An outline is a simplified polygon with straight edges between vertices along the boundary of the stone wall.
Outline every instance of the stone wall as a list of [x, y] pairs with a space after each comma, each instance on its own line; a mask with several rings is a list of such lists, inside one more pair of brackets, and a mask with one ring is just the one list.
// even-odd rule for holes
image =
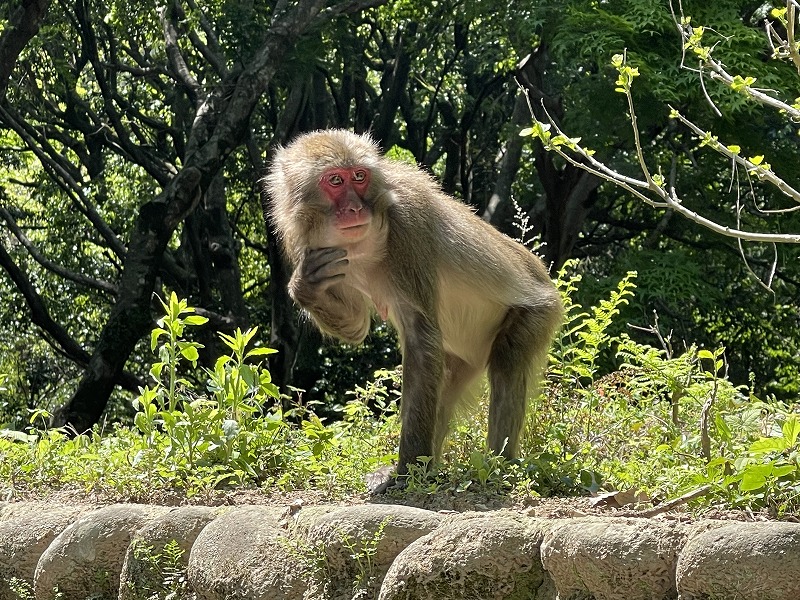
[[41, 503], [0, 503], [0, 600], [35, 596], [36, 600], [137, 599], [166, 598], [170, 590], [180, 592], [171, 598], [288, 600], [337, 599], [420, 600], [518, 599], [545, 600], [659, 600], [663, 599], [800, 600], [800, 524], [776, 522], [697, 521], [611, 517], [548, 519], [528, 517], [514, 511], [444, 514], [411, 507], [382, 504], [347, 506], [276, 507], [255, 505], [222, 507], [185, 506], [176, 508], [128, 504], [104, 506], [57, 506]]

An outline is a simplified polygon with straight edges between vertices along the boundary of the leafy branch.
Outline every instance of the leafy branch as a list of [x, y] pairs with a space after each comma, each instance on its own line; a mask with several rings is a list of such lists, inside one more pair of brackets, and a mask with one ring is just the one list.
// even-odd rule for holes
[[[668, 181], [661, 172], [652, 173], [646, 162], [637, 124], [637, 118], [631, 90], [639, 71], [628, 63], [625, 54], [614, 55], [612, 62], [618, 73], [615, 90], [624, 94], [627, 100], [637, 160], [644, 179], [626, 176], [593, 157], [595, 152], [580, 144], [580, 138], [569, 138], [558, 126], [557, 122], [543, 106], [547, 122], [539, 121], [531, 107], [534, 124], [519, 134], [539, 139], [546, 150], [556, 153], [568, 162], [624, 189], [654, 208], [670, 209], [690, 220], [716, 233], [743, 241], [800, 244], [800, 234], [779, 234], [742, 229], [739, 216], [742, 208], [737, 200], [736, 228], [726, 225], [687, 207], [676, 188], [676, 160], [673, 159]], [[675, 21], [684, 43], [684, 52], [689, 49], [700, 59], [701, 69], [709, 69], [714, 79], [761, 104], [778, 110], [794, 123], [800, 121], [800, 98], [790, 105], [754, 87], [755, 78], [730, 75], [719, 60], [712, 58], [713, 47], [702, 45], [703, 28], [690, 26], [690, 19], [676, 17]], [[743, 157], [739, 146], [722, 144], [712, 133], [701, 128], [671, 107], [671, 117], [685, 125], [706, 146], [731, 160], [733, 167], [742, 167], [749, 178], [754, 177], [775, 187], [781, 194], [797, 203], [799, 207], [763, 212], [767, 214], [800, 209], [800, 192], [776, 174], [763, 156]], [[778, 44], [775, 55], [779, 57], [788, 56], [794, 61], [798, 46], [788, 20], [793, 24], [797, 21], [795, 0], [787, 0], [787, 10], [772, 11], [773, 17], [784, 21], [788, 36]], [[774, 48], [775, 28], [770, 28]]]

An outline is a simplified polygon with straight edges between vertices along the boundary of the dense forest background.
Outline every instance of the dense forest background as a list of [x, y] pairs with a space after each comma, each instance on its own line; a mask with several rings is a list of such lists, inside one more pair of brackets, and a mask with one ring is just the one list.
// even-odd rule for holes
[[[54, 425], [69, 422], [81, 431], [105, 416], [115, 420], [130, 414], [128, 398], [147, 380], [151, 355], [148, 334], [161, 310], [159, 300], [174, 291], [211, 322], [197, 338], [205, 347], [200, 359], [211, 366], [221, 347], [215, 332], [258, 326], [261, 340], [279, 350], [269, 365], [276, 382], [305, 390], [304, 398], [329, 402], [371, 376], [374, 369], [399, 363], [392, 332], [379, 323], [365, 345], [356, 349], [324, 342], [300, 317], [285, 294], [286, 273], [262, 214], [268, 201], [260, 184], [274, 147], [305, 131], [335, 126], [370, 133], [389, 154], [432, 171], [444, 187], [501, 230], [532, 245], [555, 270], [574, 257], [583, 276], [577, 299], [590, 304], [630, 270], [638, 271], [636, 294], [616, 322], [633, 336], [679, 353], [688, 343], [723, 347], [731, 381], [783, 399], [796, 399], [800, 386], [800, 264], [797, 246], [753, 243], [717, 235], [668, 210], [659, 210], [546, 151], [536, 140], [518, 134], [546, 110], [562, 129], [594, 149], [598, 158], [622, 173], [636, 173], [637, 159], [625, 98], [617, 93], [612, 56], [623, 52], [640, 73], [633, 91], [642, 149], [649, 163], [673, 172], [685, 203], [722, 224], [778, 233], [800, 231], [798, 211], [768, 212], [793, 207], [785, 196], [732, 170], [732, 162], [703, 148], [693, 133], [670, 118], [670, 106], [750, 156], [761, 155], [792, 186], [800, 181], [798, 124], [681, 65], [682, 43], [668, 0], [510, 2], [497, 0], [199, 1], [11, 0], [0, 13], [0, 421], [21, 428], [35, 407], [54, 413]], [[773, 3], [741, 0], [683, 1], [683, 13], [707, 27], [707, 41], [731, 72], [756, 78], [759, 86], [796, 103], [799, 77], [791, 63], [774, 60], [765, 28]], [[608, 354], [604, 368], [613, 372], [616, 357]]]

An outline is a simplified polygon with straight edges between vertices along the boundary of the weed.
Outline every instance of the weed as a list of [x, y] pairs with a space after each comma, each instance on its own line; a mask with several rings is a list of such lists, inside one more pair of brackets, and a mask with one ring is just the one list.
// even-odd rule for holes
[[[445, 446], [441, 465], [425, 460], [410, 470], [408, 489], [417, 492], [554, 495], [595, 493], [602, 488], [636, 489], [661, 498], [680, 495], [699, 486], [710, 486], [711, 493], [692, 502], [767, 509], [778, 515], [800, 508], [800, 420], [795, 409], [730, 384], [724, 349], [689, 346], [678, 354], [670, 338], [651, 328], [662, 347], [656, 348], [610, 332], [620, 310], [634, 293], [634, 273], [629, 273], [596, 306], [586, 309], [571, 300], [581, 280], [569, 263], [558, 278], [566, 307], [566, 323], [552, 349], [546, 383], [530, 405], [520, 461], [509, 461], [485, 451], [486, 407], [458, 421]], [[204, 321], [173, 294], [163, 304], [165, 312], [150, 340], [158, 359], [151, 371], [153, 383], [140, 391], [134, 428], [118, 427], [106, 432], [93, 431], [71, 438], [58, 431], [3, 432], [0, 436], [0, 481], [11, 489], [36, 489], [78, 484], [95, 493], [106, 491], [118, 498], [147, 498], [160, 490], [180, 490], [189, 497], [232, 484], [271, 486], [284, 490], [315, 489], [332, 499], [364, 491], [364, 475], [395, 461], [399, 432], [397, 404], [400, 394], [400, 370], [377, 372], [374, 380], [350, 392], [339, 421], [327, 422], [313, 412], [313, 402], [284, 409], [268, 371], [259, 361], [273, 351], [256, 345], [257, 329], [220, 336], [229, 352], [207, 370], [197, 368], [198, 344], [184, 338]], [[34, 411], [31, 425], [46, 421], [46, 412]], [[601, 365], [616, 364], [611, 372]]]
[[160, 551], [155, 551], [154, 547], [136, 539], [133, 543], [133, 551], [134, 557], [142, 567], [143, 571], [137, 579], [140, 587], [133, 590], [133, 582], [128, 582], [129, 590], [133, 595], [128, 597], [144, 600], [181, 600], [195, 597], [188, 589], [187, 568], [183, 559], [184, 551], [176, 540], [171, 540], [164, 545]]

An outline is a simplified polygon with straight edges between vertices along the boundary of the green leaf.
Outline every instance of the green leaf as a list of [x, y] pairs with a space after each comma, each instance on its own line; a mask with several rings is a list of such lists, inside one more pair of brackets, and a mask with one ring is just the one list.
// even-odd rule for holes
[[143, 433], [149, 433], [149, 424], [144, 414], [140, 412], [135, 415], [134, 419], [134, 423], [137, 428]]
[[782, 465], [774, 467], [772, 474], [772, 476], [776, 478], [783, 477], [789, 475], [797, 470], [797, 467], [794, 465], [788, 464], [790, 465]]
[[181, 348], [180, 353], [188, 360], [194, 363], [199, 359], [199, 354], [197, 349], [195, 345], [191, 344]]
[[786, 449], [786, 440], [781, 437], [776, 437], [772, 438], [762, 438], [752, 443], [749, 449], [750, 453], [760, 454], [764, 454], [772, 452], [780, 452]]
[[794, 447], [800, 434], [800, 422], [796, 414], [792, 414], [787, 418], [782, 427], [783, 438], [784, 438], [787, 448]]
[[163, 335], [167, 334], [166, 330], [159, 328], [154, 328], [151, 332], [151, 351], [155, 351], [156, 347], [157, 347], [159, 338]]
[[197, 326], [202, 325], [208, 322], [208, 318], [197, 315], [190, 315], [184, 318], [184, 323], [191, 325]]
[[745, 492], [757, 490], [763, 488], [766, 484], [766, 477], [762, 474], [752, 469], [748, 469], [743, 475], [739, 485], [739, 491]]
[[267, 384], [263, 384], [263, 388], [266, 393], [273, 398], [278, 399], [280, 395], [278, 387], [275, 384], [269, 383]]
[[275, 349], [266, 347], [259, 347], [251, 350], [247, 352], [246, 357], [268, 355], [273, 354], [279, 352]]
[[248, 364], [242, 364], [239, 370], [239, 374], [241, 378], [246, 384], [250, 388], [254, 387], [257, 384], [253, 370]]
[[715, 416], [715, 422], [718, 434], [722, 440], [728, 442], [732, 440], [733, 436], [731, 429], [729, 428], [722, 415], [717, 413]]
[[161, 373], [166, 363], [160, 362], [156, 362], [151, 366], [150, 373], [151, 377], [157, 381], [159, 381], [161, 377]]

